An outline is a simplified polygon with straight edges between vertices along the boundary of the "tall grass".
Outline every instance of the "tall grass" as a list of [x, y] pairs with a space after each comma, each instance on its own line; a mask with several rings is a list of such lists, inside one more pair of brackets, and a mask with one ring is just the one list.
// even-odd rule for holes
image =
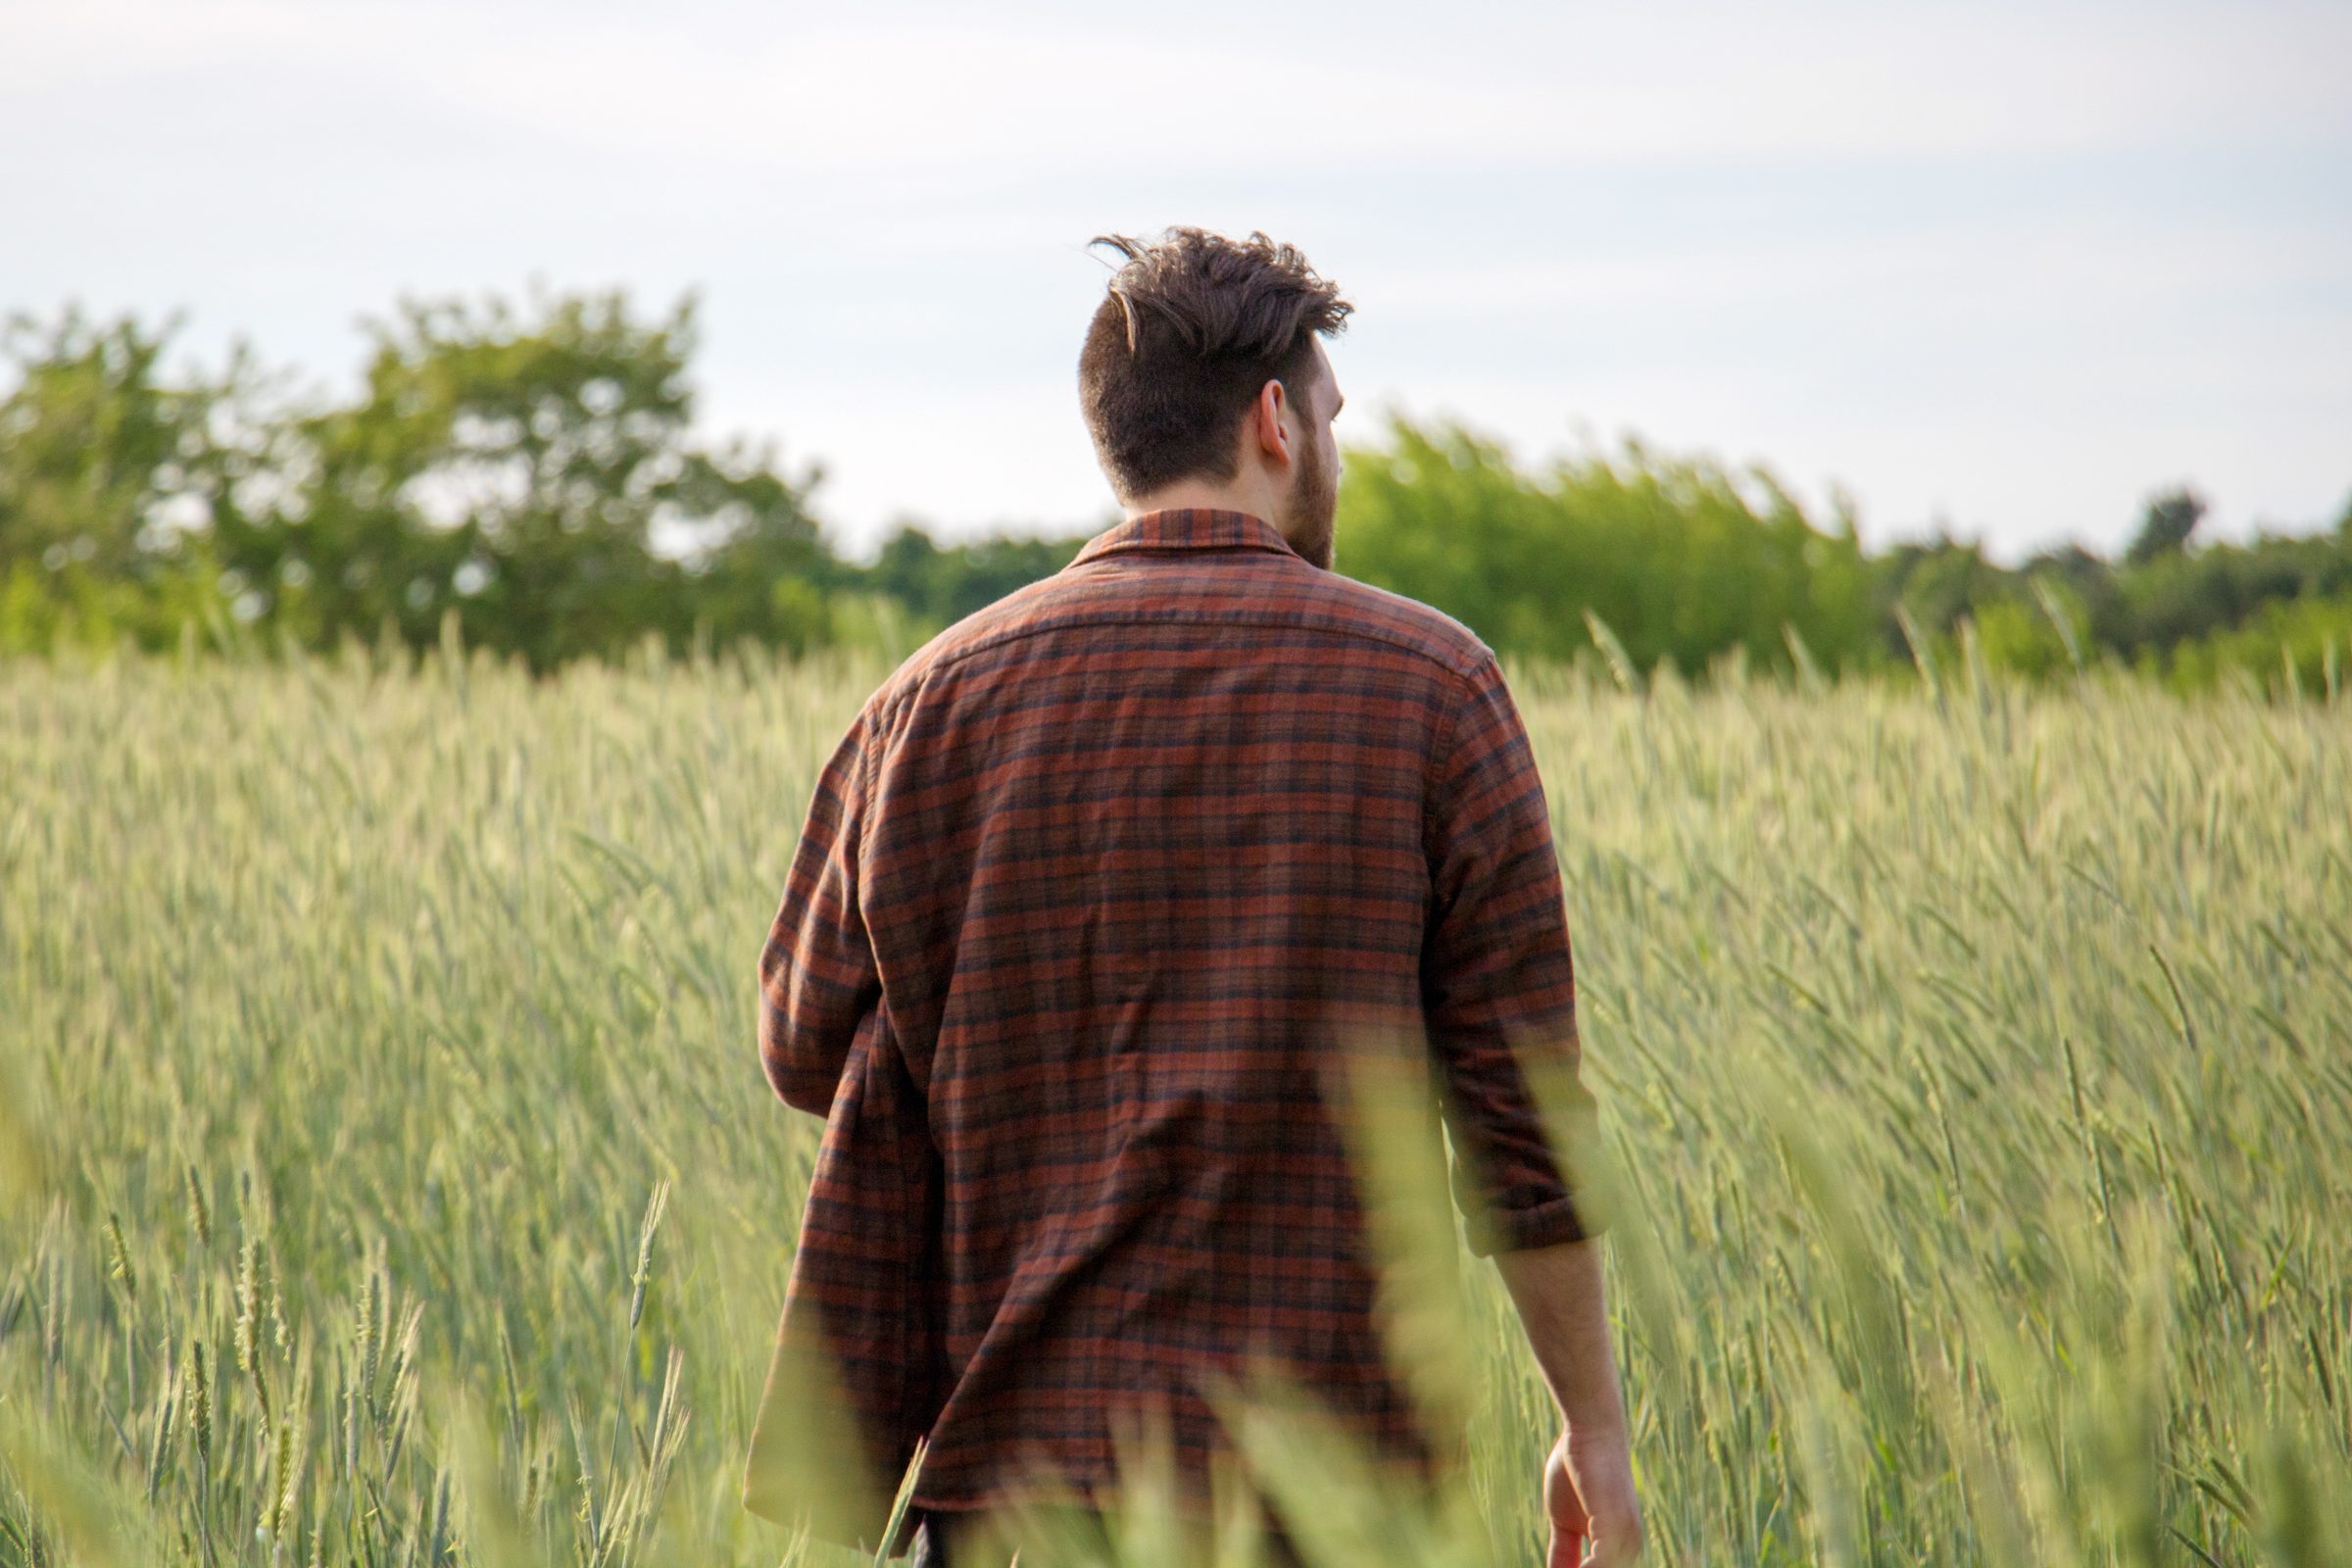
[[[743, 1514], [740, 1471], [816, 1130], [769, 1098], [751, 1048], [752, 969], [817, 765], [879, 669], [823, 662], [577, 667], [547, 683], [453, 655], [415, 669], [339, 662], [0, 667], [0, 1563], [857, 1563]], [[1577, 940], [1589, 1080], [1600, 1094], [1618, 1309], [1639, 1472], [1657, 1560], [1758, 1563], [2324, 1563], [2352, 1557], [2352, 711], [2228, 693], [2187, 705], [2123, 682], [2029, 696], [1959, 669], [1925, 691], [1598, 685], [1574, 672], [1522, 669], [1515, 683], [1545, 772]], [[1552, 1428], [1491, 1269], [1443, 1297], [1468, 1318], [1473, 1507], [1415, 1525], [1300, 1533], [1327, 1559], [1539, 1561], [1538, 1470]], [[1346, 1446], [1239, 1421], [1272, 1508], [1385, 1520], [1394, 1500], [1349, 1493]], [[1144, 1508], [1123, 1539], [1147, 1561], [1171, 1538]]]

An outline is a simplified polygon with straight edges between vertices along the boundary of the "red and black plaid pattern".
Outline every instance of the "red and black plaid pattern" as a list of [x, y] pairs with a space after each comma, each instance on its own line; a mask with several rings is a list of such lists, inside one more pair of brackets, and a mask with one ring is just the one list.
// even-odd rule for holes
[[1350, 1032], [1405, 1029], [1424, 1040], [1455, 1141], [1455, 1186], [1492, 1212], [1482, 1249], [1539, 1247], [1584, 1235], [1515, 1054], [1539, 1049], [1573, 1070], [1576, 1049], [1570, 945], [1544, 798], [1522, 724], [1489, 647], [1441, 612], [1310, 565], [1264, 520], [1239, 512], [1177, 509], [1132, 518], [1093, 538], [1069, 566], [952, 627], [908, 660], [865, 705], [823, 768], [760, 967], [760, 1054], [785, 1102], [826, 1119], [780, 1331], [829, 1353], [882, 1476], [897, 1477], [919, 1436], [930, 1440], [915, 1502], [937, 1510], [985, 1505], [1040, 1459], [1082, 1488], [1113, 1481], [1113, 1425], [1146, 1405], [1168, 1413], [1187, 1480], [1204, 1473], [1217, 1431], [1198, 1381], [1265, 1353], [1392, 1454], [1426, 1464], [1407, 1396], [1384, 1361], [1362, 1214], [1324, 1071]]

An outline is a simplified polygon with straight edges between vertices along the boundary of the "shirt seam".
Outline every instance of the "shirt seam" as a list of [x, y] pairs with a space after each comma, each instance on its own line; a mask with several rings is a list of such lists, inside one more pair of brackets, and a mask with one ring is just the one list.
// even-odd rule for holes
[[[1435, 844], [1436, 810], [1441, 775], [1458, 731], [1460, 715], [1471, 693], [1463, 670], [1447, 666], [1455, 684], [1440, 734], [1435, 737], [1425, 767], [1423, 798], [1423, 836], [1425, 859]], [[1433, 904], [1437, 898], [1436, 867], [1432, 864], [1431, 897]]]
[[[859, 720], [861, 731], [858, 758], [858, 858], [862, 858], [866, 831], [871, 824], [873, 808], [873, 780], [877, 769], [874, 763], [874, 753], [879, 737], [877, 724], [867, 720], [862, 713]], [[862, 901], [859, 911], [862, 917]]]
[[1115, 543], [1093, 553], [1075, 555], [1065, 567], [1083, 567], [1115, 556], [1131, 553], [1184, 553], [1212, 554], [1250, 552], [1293, 557], [1302, 560], [1293, 548], [1256, 539], [1241, 539], [1211, 543], [1202, 543], [1176, 538], [1149, 541], [1138, 538]]
[[1378, 643], [1396, 648], [1442, 667], [1459, 681], [1487, 657], [1482, 649], [1470, 652], [1466, 664], [1403, 635], [1370, 627], [1348, 625], [1322, 625], [1269, 618], [1245, 611], [1239, 617], [1180, 616], [1160, 612], [1067, 619], [1047, 624], [1017, 627], [995, 633], [969, 646], [939, 657], [906, 688], [892, 698], [891, 707], [903, 703], [906, 694], [977, 655], [1030, 637], [1086, 625], [1211, 624], [1249, 624], [1326, 632], [1335, 637]]

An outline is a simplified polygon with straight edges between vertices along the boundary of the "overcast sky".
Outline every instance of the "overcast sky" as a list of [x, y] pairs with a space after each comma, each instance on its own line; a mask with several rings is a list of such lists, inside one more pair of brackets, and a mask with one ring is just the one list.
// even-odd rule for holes
[[2063, 537], [2114, 548], [2151, 488], [2192, 479], [2214, 500], [2217, 532], [2331, 521], [2352, 487], [2352, 3], [2116, 3], [1486, 5], [670, 4], [0, 0], [0, 310], [188, 311], [182, 352], [216, 364], [232, 334], [336, 391], [356, 380], [362, 318], [402, 295], [627, 285], [648, 311], [702, 291], [704, 429], [775, 438], [787, 463], [822, 462], [818, 511], [853, 551], [906, 514], [946, 532], [1100, 526], [1112, 508], [1074, 412], [1074, 354], [1105, 273], [1087, 237], [1189, 221], [1297, 241], [1359, 307], [1332, 356], [1349, 399], [1342, 439], [1376, 439], [1386, 411], [1459, 417], [1533, 459], [1636, 432], [1656, 446], [1766, 464], [1811, 502], [1842, 483], [1874, 543], [1948, 524], [2011, 557]]

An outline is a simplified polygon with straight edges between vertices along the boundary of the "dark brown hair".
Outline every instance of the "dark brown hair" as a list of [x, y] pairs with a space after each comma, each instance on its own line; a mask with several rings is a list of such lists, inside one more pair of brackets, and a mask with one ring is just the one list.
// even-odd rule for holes
[[1120, 235], [1098, 236], [1092, 244], [1112, 246], [1125, 257], [1090, 325], [1078, 364], [1082, 411], [1102, 464], [1121, 499], [1151, 492], [1182, 478], [1234, 478], [1236, 429], [1267, 379], [1282, 380], [1293, 399], [1300, 398], [1313, 358], [1312, 339], [1340, 331], [1353, 307], [1293, 248], [1256, 231], [1242, 242], [1196, 227], [1172, 227], [1156, 242]]

